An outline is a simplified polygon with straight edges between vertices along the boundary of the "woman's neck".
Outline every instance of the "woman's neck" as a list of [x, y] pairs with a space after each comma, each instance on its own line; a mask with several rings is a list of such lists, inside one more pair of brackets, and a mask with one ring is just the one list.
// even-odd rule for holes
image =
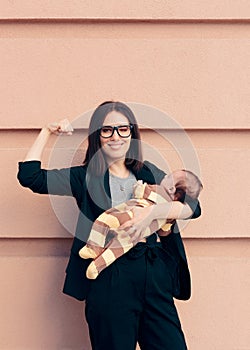
[[113, 175], [117, 176], [118, 177], [125, 178], [129, 176], [129, 171], [126, 166], [124, 160], [119, 160], [109, 165], [109, 172]]

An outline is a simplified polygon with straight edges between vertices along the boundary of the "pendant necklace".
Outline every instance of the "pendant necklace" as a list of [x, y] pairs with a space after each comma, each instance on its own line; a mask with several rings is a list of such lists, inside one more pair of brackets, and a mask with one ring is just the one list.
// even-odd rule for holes
[[121, 192], [130, 191], [132, 189], [135, 182], [135, 180], [134, 176], [130, 173], [128, 177], [126, 178], [121, 178], [116, 176], [112, 174], [110, 174], [111, 177], [113, 181]]
[[126, 178], [120, 178], [110, 173], [110, 188], [112, 201], [112, 205], [114, 206], [126, 201], [127, 200], [131, 199], [133, 195], [133, 188], [136, 182], [136, 179], [133, 173], [130, 172], [129, 176]]

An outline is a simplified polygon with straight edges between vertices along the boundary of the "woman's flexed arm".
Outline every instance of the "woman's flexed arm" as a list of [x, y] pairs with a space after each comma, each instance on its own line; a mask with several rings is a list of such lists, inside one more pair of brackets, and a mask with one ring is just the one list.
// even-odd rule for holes
[[40, 161], [42, 156], [43, 151], [50, 135], [50, 134], [54, 134], [58, 135], [63, 134], [71, 135], [73, 131], [72, 127], [67, 119], [63, 119], [65, 120], [60, 121], [57, 123], [52, 123], [42, 128], [38, 136], [28, 152], [24, 160], [25, 161], [29, 161], [36, 160]]
[[49, 170], [41, 168], [41, 159], [44, 148], [51, 133], [56, 134], [72, 134], [73, 129], [67, 120], [64, 120], [60, 122], [51, 124], [43, 128], [28, 152], [23, 162], [19, 162], [19, 168], [17, 177], [21, 185], [29, 188], [34, 192], [42, 194], [52, 194], [72, 196], [78, 180], [78, 170], [74, 168], [54, 169]]

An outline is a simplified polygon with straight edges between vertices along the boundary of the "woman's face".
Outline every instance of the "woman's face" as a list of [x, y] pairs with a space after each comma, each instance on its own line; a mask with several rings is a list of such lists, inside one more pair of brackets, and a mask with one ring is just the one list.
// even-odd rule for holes
[[[112, 136], [108, 138], [104, 138], [100, 136], [100, 139], [102, 150], [108, 162], [111, 162], [123, 159], [124, 161], [127, 152], [129, 149], [131, 140], [131, 136], [124, 138], [118, 135], [117, 130], [115, 130]], [[104, 118], [103, 126], [122, 126], [129, 125], [128, 119], [122, 113], [115, 111], [111, 111], [113, 112], [108, 113], [105, 119]]]

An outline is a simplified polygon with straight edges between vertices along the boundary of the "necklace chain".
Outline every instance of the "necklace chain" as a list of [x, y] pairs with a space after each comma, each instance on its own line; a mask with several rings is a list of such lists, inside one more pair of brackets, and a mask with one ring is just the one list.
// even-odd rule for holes
[[127, 178], [120, 178], [110, 173], [110, 187], [112, 203], [112, 207], [126, 201], [132, 198], [133, 190], [133, 188], [136, 182], [136, 178], [131, 171], [129, 175]]
[[[120, 191], [123, 192], [127, 190], [131, 190], [131, 186], [134, 182], [133, 176], [132, 178], [130, 173], [127, 178], [121, 178], [114, 175], [110, 173], [110, 175], [115, 182], [119, 187]], [[129, 184], [128, 188], [127, 185], [127, 184]]]

